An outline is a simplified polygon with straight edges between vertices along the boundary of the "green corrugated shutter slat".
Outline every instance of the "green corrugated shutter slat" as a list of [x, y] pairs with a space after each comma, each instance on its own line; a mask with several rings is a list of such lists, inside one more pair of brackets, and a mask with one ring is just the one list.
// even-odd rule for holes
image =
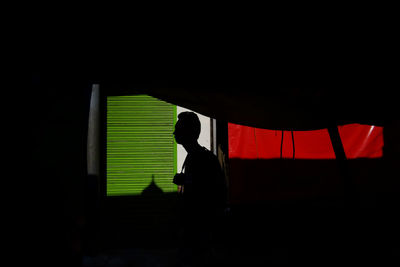
[[176, 119], [176, 106], [146, 95], [140, 95], [138, 96], [113, 96], [107, 97], [107, 196], [136, 195], [140, 194], [151, 185], [153, 175], [155, 185], [165, 193], [176, 191], [176, 186], [172, 183], [172, 179], [176, 172], [176, 144], [173, 135], [174, 127]]

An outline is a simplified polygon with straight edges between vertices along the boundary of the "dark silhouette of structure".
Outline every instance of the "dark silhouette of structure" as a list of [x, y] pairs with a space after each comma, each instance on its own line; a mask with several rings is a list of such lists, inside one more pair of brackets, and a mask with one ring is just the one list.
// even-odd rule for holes
[[224, 210], [226, 199], [226, 189], [224, 176], [217, 157], [205, 148], [199, 145], [197, 140], [201, 130], [201, 124], [196, 114], [192, 112], [184, 112], [179, 114], [174, 133], [175, 138], [178, 144], [182, 145], [188, 153], [181, 173], [175, 175], [173, 182], [181, 187], [180, 196], [182, 201], [181, 212], [183, 235], [183, 260], [185, 264], [203, 264], [209, 262], [210, 251], [213, 233]]
[[159, 196], [163, 194], [164, 193], [160, 187], [159, 188], [155, 182], [154, 175], [152, 175], [152, 180], [150, 184], [142, 191], [141, 195], [144, 196], [150, 197]]

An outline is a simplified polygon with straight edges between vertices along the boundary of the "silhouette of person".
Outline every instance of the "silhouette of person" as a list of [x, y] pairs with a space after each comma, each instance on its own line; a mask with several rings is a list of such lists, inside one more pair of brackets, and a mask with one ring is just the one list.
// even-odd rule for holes
[[183, 165], [182, 172], [175, 175], [173, 182], [181, 187], [180, 195], [182, 200], [181, 211], [181, 218], [183, 234], [183, 258], [184, 264], [192, 265], [199, 264], [204, 264], [211, 244], [213, 228], [217, 225], [218, 220], [224, 211], [226, 202], [226, 187], [224, 175], [216, 156], [197, 142], [201, 131], [201, 125], [198, 116], [192, 112], [183, 112], [178, 115], [178, 120], [175, 126], [174, 135], [177, 143], [183, 146], [188, 153]]

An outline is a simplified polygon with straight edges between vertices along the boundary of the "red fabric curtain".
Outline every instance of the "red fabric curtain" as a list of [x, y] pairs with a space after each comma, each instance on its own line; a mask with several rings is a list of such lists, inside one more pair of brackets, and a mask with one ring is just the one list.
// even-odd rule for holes
[[[334, 159], [335, 155], [331, 143], [327, 129], [308, 131], [284, 131], [263, 129], [244, 126], [230, 123], [228, 127], [229, 137], [229, 158], [256, 159], [266, 159], [283, 158], [307, 159]], [[383, 127], [355, 124], [351, 124], [338, 127], [347, 158], [351, 159], [362, 158], [377, 158], [382, 157], [383, 141]]]

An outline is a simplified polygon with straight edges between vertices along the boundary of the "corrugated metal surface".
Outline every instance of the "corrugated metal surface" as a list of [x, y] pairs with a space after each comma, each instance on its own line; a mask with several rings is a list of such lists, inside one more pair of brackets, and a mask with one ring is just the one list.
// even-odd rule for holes
[[136, 96], [109, 96], [107, 99], [107, 196], [137, 195], [147, 193], [164, 193], [176, 191], [176, 186], [172, 183], [172, 179], [176, 171], [176, 144], [173, 135], [174, 127], [176, 119], [176, 106], [146, 95], [140, 95]]

